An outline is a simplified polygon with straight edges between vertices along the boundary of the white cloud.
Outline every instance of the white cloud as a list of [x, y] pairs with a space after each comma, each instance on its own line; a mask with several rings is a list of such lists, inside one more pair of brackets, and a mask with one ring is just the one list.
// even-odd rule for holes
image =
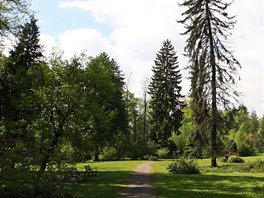
[[73, 54], [77, 53], [77, 54], [81, 53], [85, 50], [89, 56], [95, 56], [102, 52], [108, 52], [113, 50], [111, 44], [110, 40], [106, 39], [102, 37], [101, 33], [94, 29], [77, 29], [73, 30], [69, 30], [58, 36], [58, 42], [60, 46], [64, 51], [67, 58], [71, 57]]
[[[179, 17], [181, 13], [179, 9], [177, 1], [165, 0], [142, 0], [138, 1], [126, 0], [90, 0], [88, 1], [68, 1], [60, 4], [60, 8], [76, 8], [85, 10], [91, 14], [97, 22], [107, 22], [113, 26], [113, 31], [108, 38], [113, 43], [114, 47], [113, 54], [110, 53], [120, 64], [124, 72], [133, 76], [131, 79], [135, 79], [129, 88], [138, 95], [136, 96], [141, 96], [141, 92], [142, 88], [141, 81], [145, 76], [151, 76], [151, 68], [154, 62], [155, 55], [160, 48], [164, 39], [171, 39], [180, 57], [184, 44], [183, 37], [178, 34], [183, 31], [182, 27], [176, 21]], [[189, 86], [185, 85], [185, 90], [189, 90]], [[186, 66], [183, 64], [182, 68]]]
[[[179, 57], [179, 64], [181, 69], [186, 66], [187, 60], [182, 55], [186, 38], [178, 34], [184, 31], [182, 26], [175, 21], [182, 18], [181, 14], [184, 10], [178, 6], [178, 3], [183, 1], [162, 0], [78, 0], [66, 1], [60, 3], [60, 8], [75, 8], [87, 11], [94, 19], [95, 23], [100, 24], [108, 24], [114, 29], [109, 36], [103, 36], [98, 30], [92, 29], [79, 29], [66, 31], [57, 37], [63, 50], [69, 56], [76, 52], [80, 52], [86, 49], [88, 55], [96, 55], [101, 52], [105, 51], [119, 62], [123, 71], [127, 74], [132, 74], [130, 85], [130, 89], [140, 96], [142, 88], [141, 81], [147, 76], [151, 75], [151, 69], [157, 52], [160, 48], [163, 40], [169, 38], [173, 43]], [[251, 112], [254, 108], [260, 117], [264, 110], [263, 106], [264, 102], [263, 87], [264, 48], [263, 35], [264, 19], [263, 0], [254, 0], [254, 3], [250, 3], [246, 0], [236, 0], [228, 11], [232, 15], [236, 15], [237, 23], [234, 29], [230, 31], [234, 34], [231, 39], [235, 57], [239, 60], [242, 66], [241, 75], [240, 90], [243, 94], [242, 100]], [[183, 94], [187, 94], [189, 87], [189, 83], [186, 79], [187, 75], [187, 71], [182, 71], [183, 75]]]
[[51, 54], [52, 48], [56, 45], [56, 41], [55, 38], [49, 35], [45, 34], [41, 34], [40, 37], [40, 43], [43, 47], [44, 48], [44, 52], [45, 56], [49, 56]]
[[264, 113], [264, 36], [264, 4], [263, 0], [254, 0], [254, 3], [249, 3], [245, 0], [238, 0], [233, 3], [231, 9], [232, 14], [236, 15], [237, 23], [233, 31], [234, 45], [235, 52], [234, 53], [236, 57], [241, 63], [242, 69], [240, 72], [241, 77], [240, 88], [242, 93], [241, 102], [246, 104], [250, 111], [255, 110], [261, 117]]
[[12, 51], [14, 44], [15, 46], [16, 40], [16, 38], [11, 34], [5, 37], [1, 38], [0, 39], [0, 53], [1, 51], [4, 55], [8, 55], [10, 51], [11, 49]]

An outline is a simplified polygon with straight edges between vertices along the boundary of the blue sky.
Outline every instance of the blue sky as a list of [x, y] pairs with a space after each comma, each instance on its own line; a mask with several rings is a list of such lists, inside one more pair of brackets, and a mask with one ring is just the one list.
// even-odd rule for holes
[[[75, 53], [80, 53], [85, 50], [88, 55], [95, 56], [101, 52], [105, 51], [119, 63], [122, 70], [126, 75], [129, 89], [135, 93], [137, 97], [142, 97], [142, 82], [152, 75], [151, 70], [157, 52], [160, 48], [163, 41], [167, 38], [171, 40], [176, 50], [179, 57], [180, 70], [187, 65], [187, 59], [182, 56], [186, 38], [179, 35], [185, 29], [175, 21], [181, 19], [181, 14], [183, 10], [178, 5], [179, 0], [66, 0], [32, 0], [32, 10], [36, 11], [36, 18], [38, 19], [41, 33], [41, 41], [46, 47], [46, 52], [50, 53], [52, 47], [58, 45], [65, 53], [65, 57], [69, 58]], [[259, 116], [262, 116], [264, 112], [264, 69], [264, 0], [254, 0], [254, 3], [249, 4], [247, 0], [236, 0], [227, 12], [236, 15], [237, 23], [233, 30], [229, 42], [236, 58], [240, 61], [242, 68], [240, 71], [241, 80], [238, 84], [238, 89], [242, 94], [239, 101], [249, 107], [249, 111], [256, 110]], [[183, 94], [187, 94], [189, 89], [188, 72], [182, 69], [183, 79]]]
[[41, 33], [55, 36], [70, 29], [85, 28], [93, 28], [98, 29], [101, 33], [106, 34], [111, 31], [111, 27], [107, 23], [101, 24], [95, 22], [89, 13], [83, 10], [75, 9], [61, 9], [59, 6], [61, 0], [32, 0], [32, 4], [31, 9], [36, 13], [36, 17], [39, 21]]

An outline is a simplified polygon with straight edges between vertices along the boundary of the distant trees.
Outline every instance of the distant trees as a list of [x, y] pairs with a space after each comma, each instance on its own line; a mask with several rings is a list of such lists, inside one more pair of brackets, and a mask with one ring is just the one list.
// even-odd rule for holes
[[257, 143], [256, 141], [257, 145], [256, 143], [257, 151], [260, 152], [264, 152], [264, 114], [261, 119], [260, 117], [259, 123], [259, 127], [257, 133]]
[[91, 118], [91, 135], [95, 153], [95, 159], [98, 159], [100, 153], [105, 145], [113, 139], [115, 135], [122, 134], [127, 132], [127, 127], [128, 123], [127, 119], [127, 115], [124, 97], [124, 79], [118, 65], [115, 61], [110, 59], [106, 53], [103, 53], [98, 56], [92, 59], [87, 66], [88, 83], [86, 88], [90, 90], [90, 105], [91, 103], [90, 110], [92, 111]]
[[230, 34], [230, 31], [233, 27], [235, 23], [234, 18], [229, 16], [226, 10], [231, 4], [216, 0], [206, 0], [202, 1], [186, 0], [180, 6], [185, 6], [188, 9], [183, 13], [184, 19], [179, 22], [185, 25], [186, 30], [183, 34], [189, 36], [185, 50], [186, 54], [189, 58], [189, 68], [191, 76], [191, 90], [192, 106], [197, 123], [210, 123], [211, 137], [211, 166], [216, 168], [217, 164], [216, 159], [218, 147], [217, 142], [217, 132], [219, 117], [218, 109], [221, 107], [226, 107], [230, 102], [231, 97], [238, 95], [235, 89], [235, 83], [237, 75], [237, 70], [240, 65], [238, 61], [234, 57], [231, 51], [225, 46], [225, 42]]
[[254, 155], [258, 149], [256, 144], [260, 139], [257, 137], [259, 121], [255, 113], [249, 114], [246, 107], [244, 106], [240, 106], [237, 110], [235, 115], [234, 118], [234, 127], [231, 128], [227, 137], [229, 142], [231, 141], [235, 141], [237, 145], [237, 152], [242, 156], [247, 156]]
[[181, 81], [181, 75], [178, 67], [178, 58], [175, 51], [173, 46], [169, 40], [165, 40], [160, 51], [156, 54], [155, 64], [152, 69], [153, 73], [149, 87], [150, 101], [149, 105], [150, 111], [150, 115], [151, 137], [153, 141], [161, 147], [169, 147], [170, 143], [169, 139], [173, 133], [177, 134], [179, 129], [182, 118], [182, 109], [183, 105], [180, 85]]
[[[39, 43], [39, 31], [36, 18], [32, 17], [22, 25], [17, 33], [16, 44], [7, 56], [0, 55], [0, 169], [36, 167], [43, 173], [49, 164], [55, 165], [60, 169], [64, 163], [78, 162], [90, 159], [119, 159], [124, 156], [136, 159], [151, 155], [166, 157], [174, 151], [180, 155], [188, 155], [199, 157], [211, 155], [212, 161], [212, 166], [216, 166], [216, 152], [227, 153], [231, 142], [236, 144], [238, 155], [251, 155], [257, 152], [263, 152], [263, 118], [259, 119], [254, 111], [251, 115], [245, 106], [231, 109], [221, 108], [229, 105], [231, 96], [238, 95], [233, 88], [237, 71], [238, 62], [223, 44], [228, 35], [228, 31], [233, 27], [234, 23], [225, 11], [230, 4], [225, 4], [220, 1], [196, 1], [186, 0], [182, 5], [190, 8], [183, 14], [185, 18], [181, 21], [187, 28], [185, 34], [190, 36], [185, 49], [186, 55], [190, 58], [189, 67], [191, 78], [191, 90], [190, 99], [183, 104], [181, 92], [181, 77], [177, 56], [171, 41], [165, 40], [154, 61], [153, 74], [150, 84], [144, 83], [143, 98], [138, 98], [125, 87], [124, 77], [117, 62], [104, 53], [94, 57], [89, 57], [85, 54], [77, 55], [68, 60], [64, 59], [61, 52], [54, 51], [49, 59], [43, 56], [42, 47]], [[7, 14], [18, 9], [26, 9], [25, 1], [14, 0], [0, 2], [1, 17], [0, 22], [0, 37], [11, 30], [12, 21], [14, 16]], [[146, 93], [150, 94], [149, 101]], [[210, 130], [212, 135], [207, 135]]]

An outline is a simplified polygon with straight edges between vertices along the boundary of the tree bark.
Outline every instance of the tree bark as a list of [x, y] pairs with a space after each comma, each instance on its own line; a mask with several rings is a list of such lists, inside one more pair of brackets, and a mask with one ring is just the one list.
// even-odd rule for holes
[[42, 161], [40, 168], [40, 172], [44, 172], [46, 169], [47, 165], [50, 161], [50, 159], [54, 150], [54, 149], [57, 145], [64, 132], [63, 126], [64, 128], [65, 121], [72, 111], [73, 110], [69, 110], [67, 114], [64, 116], [62, 116], [62, 114], [60, 110], [56, 107], [57, 113], [58, 115], [62, 117], [58, 122], [58, 127], [56, 128], [54, 117], [54, 113], [51, 109], [50, 114], [50, 118], [53, 128], [53, 130], [55, 134], [54, 138], [51, 142], [49, 147], [47, 148]]
[[210, 62], [212, 69], [211, 89], [212, 89], [211, 93], [212, 101], [211, 107], [212, 109], [212, 113], [211, 140], [211, 166], [213, 167], [217, 167], [216, 155], [217, 153], [217, 107], [216, 92], [217, 94], [216, 87], [216, 65], [214, 49], [215, 48], [214, 43], [211, 26], [209, 7], [209, 1], [207, 0], [206, 7], [207, 11], [206, 11], [208, 26], [208, 34], [210, 42]]
[[61, 126], [60, 125], [58, 131], [55, 132], [55, 136], [51, 143], [49, 148], [47, 150], [43, 158], [40, 169], [40, 172], [44, 172], [46, 169], [47, 165], [50, 161], [50, 158], [52, 154], [54, 149], [58, 143], [59, 140], [63, 133], [63, 127]]

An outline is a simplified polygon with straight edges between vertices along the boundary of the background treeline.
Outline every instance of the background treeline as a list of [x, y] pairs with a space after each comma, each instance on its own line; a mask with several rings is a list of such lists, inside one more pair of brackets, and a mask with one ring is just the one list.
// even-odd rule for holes
[[[159, 115], [152, 116], [153, 110], [149, 110], [149, 105], [158, 104], [159, 98], [152, 96], [151, 100], [137, 98], [126, 88], [123, 75], [117, 62], [109, 57], [106, 53], [102, 53], [95, 57], [88, 57], [85, 53], [68, 60], [62, 58], [63, 53], [59, 50], [55, 50], [50, 57], [44, 57], [42, 48], [39, 42], [39, 33], [36, 21], [33, 17], [22, 26], [18, 36], [17, 42], [8, 56], [1, 55], [0, 81], [1, 117], [1, 126], [0, 130], [1, 142], [1, 168], [8, 168], [25, 167], [31, 165], [39, 165], [41, 170], [45, 170], [48, 163], [54, 163], [58, 165], [65, 163], [84, 161], [90, 159], [104, 159], [108, 160], [119, 159], [123, 157], [135, 158], [142, 158], [147, 155], [162, 157], [176, 157], [180, 155], [191, 155], [197, 157], [210, 157], [210, 144], [208, 130], [198, 134], [192, 110], [187, 100], [180, 107], [181, 116], [179, 120], [172, 120], [176, 127], [170, 126], [169, 133], [156, 136], [157, 126], [153, 122]], [[249, 113], [244, 105], [234, 109], [222, 111], [221, 115], [218, 142], [219, 154], [224, 154], [229, 152], [230, 141], [235, 141], [237, 145], [237, 152], [241, 155], [252, 155], [258, 152], [263, 152], [264, 120], [258, 118], [255, 112]], [[160, 51], [161, 55], [166, 47], [172, 47], [168, 39]], [[159, 80], [152, 78], [152, 85]], [[179, 64], [175, 60], [172, 64]], [[157, 108], [162, 111], [162, 106]], [[182, 77], [178, 73], [178, 78]], [[166, 114], [166, 108], [163, 113]]]
[[[95, 159], [113, 160], [123, 158], [130, 158], [134, 159], [143, 158], [169, 158], [181, 156], [204, 157], [232, 154], [241, 155], [253, 155], [259, 152], [263, 152], [264, 144], [264, 117], [258, 118], [255, 112], [249, 113], [244, 105], [237, 108], [226, 108], [211, 109], [209, 105], [212, 99], [209, 93], [210, 85], [210, 68], [198, 68], [210, 62], [207, 51], [202, 52], [202, 60], [190, 61], [192, 84], [190, 97], [181, 96], [181, 77], [177, 55], [170, 41], [165, 39], [154, 61], [153, 72], [150, 83], [145, 85], [143, 98], [137, 98], [128, 89], [122, 72], [118, 63], [104, 52], [95, 57], [91, 57], [87, 54], [77, 55], [68, 60], [63, 59], [63, 52], [56, 48], [49, 57], [45, 57], [42, 47], [39, 43], [39, 30], [36, 19], [32, 16], [21, 25], [15, 25], [16, 17], [7, 18], [14, 15], [3, 15], [1, 23], [6, 25], [0, 27], [2, 37], [12, 30], [17, 41], [8, 55], [0, 54], [0, 160], [1, 170], [10, 169], [36, 167], [41, 171], [45, 171], [50, 163], [60, 167], [65, 164]], [[227, 87], [221, 86], [221, 80], [226, 79], [224, 74], [220, 72], [216, 90], [223, 88], [217, 101], [227, 102], [228, 98], [221, 98], [228, 94]], [[2, 7], [11, 5], [7, 2], [1, 5]], [[18, 9], [23, 13], [25, 6]], [[191, 49], [197, 49], [187, 45]], [[215, 127], [211, 128], [213, 122]], [[14, 24], [15, 29], [11, 28]]]

